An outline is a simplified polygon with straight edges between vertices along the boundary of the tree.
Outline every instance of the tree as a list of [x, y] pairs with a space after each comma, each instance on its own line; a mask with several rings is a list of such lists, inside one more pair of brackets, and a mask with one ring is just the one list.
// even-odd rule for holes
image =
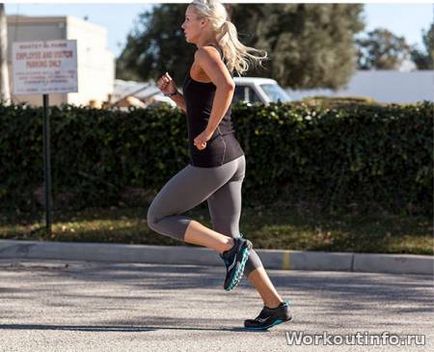
[[0, 102], [10, 102], [9, 76], [8, 72], [7, 55], [7, 26], [6, 17], [4, 9], [4, 4], [0, 2]]
[[404, 61], [410, 59], [410, 55], [411, 47], [406, 42], [404, 37], [398, 37], [388, 30], [381, 28], [376, 29], [367, 33], [367, 37], [357, 39], [356, 42], [358, 46], [358, 65], [359, 69], [364, 70], [378, 69], [387, 70], [394, 70], [398, 69]]
[[273, 5], [238, 5], [234, 12], [234, 22], [241, 28], [240, 32], [250, 33], [251, 40], [246, 40], [247, 44], [268, 50], [271, 60], [266, 64], [267, 70], [263, 71], [254, 70], [250, 75], [270, 76], [278, 80], [281, 84], [295, 89], [324, 88], [338, 89], [347, 83], [354, 71], [356, 51], [354, 44], [354, 35], [365, 28], [361, 18], [364, 5], [340, 4], [275, 4]]
[[131, 79], [138, 80], [155, 79], [167, 71], [174, 77], [175, 81], [179, 81], [184, 77], [187, 67], [191, 66], [193, 57], [195, 51], [194, 47], [186, 42], [181, 26], [184, 19], [186, 6], [175, 4], [163, 4], [156, 7], [152, 10], [139, 15], [139, 25], [128, 35], [126, 45], [116, 63], [116, 77], [123, 79]]
[[428, 31], [422, 31], [422, 39], [425, 49], [424, 51], [420, 51], [415, 47], [412, 48], [411, 55], [412, 59], [416, 65], [419, 70], [434, 69], [434, 21], [430, 27]]
[[[354, 35], [363, 29], [364, 25], [361, 18], [364, 5], [354, 4], [239, 4], [227, 6], [232, 20], [237, 26], [240, 40], [246, 45], [267, 51], [270, 59], [264, 65], [264, 69], [252, 69], [247, 75], [272, 77], [278, 80], [282, 85], [294, 88], [338, 88], [347, 83], [356, 66], [356, 49], [354, 45]], [[186, 6], [174, 4], [163, 4], [140, 16], [139, 26], [128, 36], [127, 43], [117, 62], [117, 77], [127, 79], [153, 79], [168, 70], [178, 83], [184, 78], [186, 71], [192, 63], [195, 46], [186, 43], [180, 27], [184, 18]]]

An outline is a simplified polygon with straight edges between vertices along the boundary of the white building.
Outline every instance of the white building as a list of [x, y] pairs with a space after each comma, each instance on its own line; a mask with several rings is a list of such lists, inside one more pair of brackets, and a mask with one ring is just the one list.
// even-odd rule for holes
[[311, 96], [363, 97], [369, 97], [380, 103], [414, 103], [425, 100], [434, 102], [434, 70], [423, 70], [406, 72], [391, 70], [371, 70], [367, 71], [357, 71], [352, 77], [346, 88], [335, 91], [328, 89], [302, 90], [286, 90], [292, 99], [296, 100]]
[[[7, 16], [9, 77], [12, 81], [11, 53], [13, 42], [41, 41], [50, 40], [68, 40], [73, 39], [77, 40], [78, 93], [58, 94], [50, 94], [50, 105], [58, 105], [64, 103], [79, 105], [95, 104], [97, 106], [102, 102], [108, 100], [108, 95], [113, 93], [115, 74], [115, 59], [113, 53], [107, 49], [107, 31], [104, 27], [70, 16], [50, 17]], [[22, 95], [16, 96], [12, 95], [12, 101], [17, 103], [24, 102], [37, 106], [42, 105], [42, 96], [32, 95]], [[13, 82], [11, 83], [11, 92], [13, 92]]]

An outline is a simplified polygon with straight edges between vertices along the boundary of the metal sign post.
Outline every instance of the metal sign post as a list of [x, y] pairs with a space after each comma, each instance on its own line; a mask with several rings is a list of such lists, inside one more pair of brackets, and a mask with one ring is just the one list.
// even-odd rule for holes
[[46, 232], [51, 237], [52, 213], [51, 180], [50, 124], [49, 107], [49, 93], [67, 93], [78, 92], [77, 65], [77, 45], [76, 40], [56, 40], [52, 41], [22, 42], [13, 43], [12, 57], [13, 69], [14, 95], [30, 95], [43, 94], [43, 141], [44, 179], [44, 191], [46, 223]]
[[51, 164], [50, 141], [50, 132], [49, 109], [49, 95], [44, 93], [43, 98], [43, 109], [44, 113], [43, 132], [43, 143], [44, 165], [44, 186], [45, 202], [46, 228], [47, 233], [51, 238], [51, 226], [52, 222], [51, 211], [52, 213], [51, 206]]

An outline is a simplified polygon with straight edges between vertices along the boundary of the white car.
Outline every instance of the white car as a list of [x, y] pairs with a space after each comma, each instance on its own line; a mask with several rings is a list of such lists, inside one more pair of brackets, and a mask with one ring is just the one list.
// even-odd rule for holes
[[234, 81], [236, 86], [233, 100], [233, 104], [242, 101], [250, 103], [254, 103], [258, 102], [267, 105], [271, 103], [279, 101], [283, 103], [291, 101], [291, 99], [278, 83], [273, 79], [254, 77], [234, 77]]
[[[268, 78], [252, 77], [233, 77], [236, 86], [232, 103], [235, 104], [241, 101], [249, 103], [261, 103], [267, 105], [271, 103], [275, 103], [280, 102], [284, 103], [292, 100], [288, 95], [276, 81]], [[177, 106], [171, 99], [160, 94], [159, 94], [154, 97], [161, 102], [166, 102], [173, 106]]]

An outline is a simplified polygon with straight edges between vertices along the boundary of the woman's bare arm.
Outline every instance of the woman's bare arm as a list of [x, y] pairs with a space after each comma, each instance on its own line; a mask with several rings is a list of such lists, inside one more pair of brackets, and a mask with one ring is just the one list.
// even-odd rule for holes
[[216, 86], [216, 90], [213, 102], [212, 110], [210, 116], [206, 130], [208, 134], [212, 134], [217, 128], [231, 104], [235, 88], [235, 84], [226, 67], [222, 61], [218, 52], [213, 46], [205, 46], [198, 49], [195, 55], [195, 60], [201, 68]]
[[[157, 81], [157, 85], [161, 92], [165, 95], [170, 97], [176, 104], [179, 108], [185, 112], [186, 112], [186, 107], [184, 97], [179, 92], [174, 81], [167, 71], [165, 74], [160, 77]], [[176, 94], [172, 94], [175, 93], [176, 91]]]
[[182, 94], [178, 92], [176, 95], [170, 97], [176, 104], [180, 109], [186, 113], [186, 109], [185, 100]]

